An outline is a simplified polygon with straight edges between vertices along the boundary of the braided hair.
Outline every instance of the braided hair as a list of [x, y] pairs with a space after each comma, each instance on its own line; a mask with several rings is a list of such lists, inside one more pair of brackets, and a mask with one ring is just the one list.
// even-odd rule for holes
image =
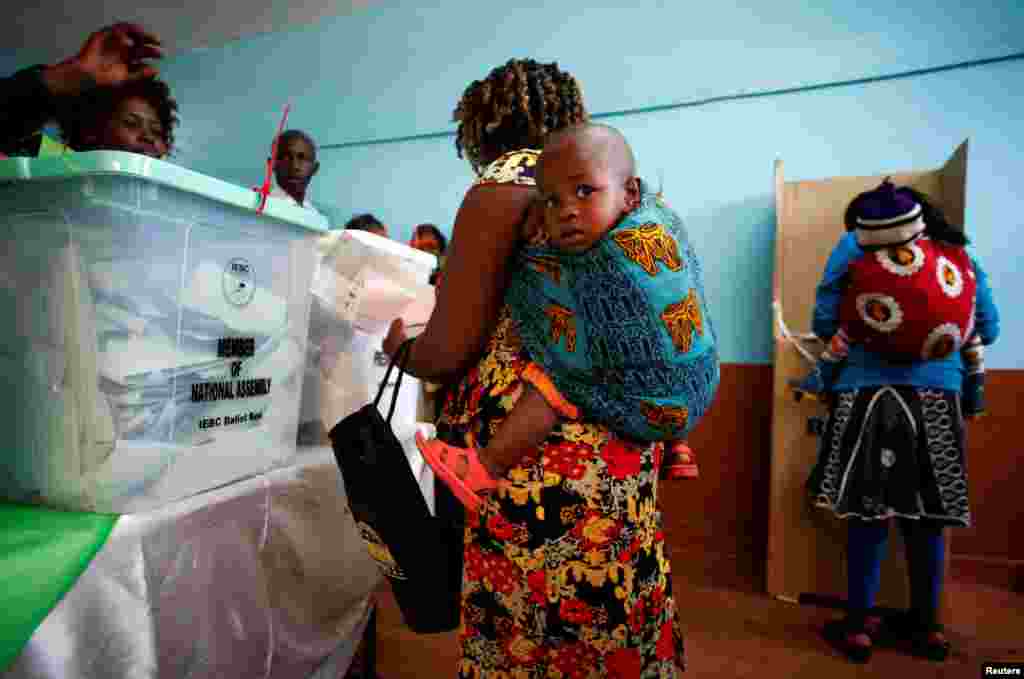
[[903, 188], [922, 207], [922, 217], [925, 223], [925, 232], [930, 238], [954, 245], [963, 246], [967, 245], [969, 241], [962, 228], [952, 224], [948, 221], [941, 209], [936, 205], [924, 194], [910, 187]]
[[545, 138], [550, 132], [587, 121], [589, 117], [584, 107], [581, 89], [573, 75], [559, 69], [557, 63], [542, 64], [532, 59], [514, 59], [492, 70], [486, 79], [475, 81], [467, 87], [453, 114], [453, 120], [459, 122], [456, 138], [456, 148], [460, 158], [467, 157], [477, 174], [501, 154], [523, 148], [541, 148]]
[[117, 86], [96, 88], [59, 107], [56, 117], [63, 142], [75, 150], [88, 150], [85, 138], [99, 126], [104, 125], [114, 114], [121, 102], [130, 98], [141, 98], [151, 105], [160, 119], [163, 140], [170, 153], [174, 145], [174, 129], [179, 121], [177, 114], [178, 106], [167, 84], [156, 78], [147, 78]]

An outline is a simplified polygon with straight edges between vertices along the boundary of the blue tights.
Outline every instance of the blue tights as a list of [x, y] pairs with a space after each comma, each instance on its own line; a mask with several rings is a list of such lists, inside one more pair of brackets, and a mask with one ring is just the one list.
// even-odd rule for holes
[[[925, 519], [917, 520], [899, 519], [900, 527], [905, 541], [911, 590], [911, 612], [918, 622], [932, 626], [936, 621], [942, 582], [944, 559], [944, 541], [941, 525]], [[848, 564], [848, 593], [851, 616], [863, 617], [873, 606], [880, 584], [881, 563], [885, 553], [889, 530], [889, 521], [866, 521], [853, 519], [849, 521]]]

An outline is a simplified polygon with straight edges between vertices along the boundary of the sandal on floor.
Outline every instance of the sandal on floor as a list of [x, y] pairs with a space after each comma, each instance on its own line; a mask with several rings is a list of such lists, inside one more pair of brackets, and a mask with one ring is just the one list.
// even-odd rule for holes
[[[448, 486], [459, 501], [470, 511], [478, 512], [482, 502], [479, 492], [496, 488], [498, 484], [490, 475], [481, 462], [476, 451], [471, 448], [459, 448], [445, 444], [437, 439], [427, 439], [417, 432], [415, 438], [416, 444], [421, 453], [436, 475]], [[465, 470], [464, 478], [460, 478], [455, 466], [460, 459]]]
[[906, 612], [900, 612], [884, 616], [872, 615], [865, 618], [865, 631], [872, 640], [873, 646], [881, 648], [895, 648], [907, 638]]
[[[863, 624], [857, 625], [849, 618], [834, 620], [824, 624], [823, 635], [826, 641], [853, 663], [863, 664], [868, 662], [872, 654], [871, 638], [867, 631], [867, 626]], [[869, 639], [869, 645], [856, 644], [852, 638], [863, 634]]]
[[896, 615], [887, 617], [884, 622], [882, 630], [876, 640], [875, 645], [898, 648], [916, 657], [936, 662], [944, 662], [951, 653], [951, 645], [944, 635], [944, 628], [938, 624], [927, 624], [915, 620], [909, 611], [904, 611]]
[[949, 657], [951, 650], [951, 644], [945, 636], [943, 627], [937, 624], [921, 627], [910, 636], [910, 651], [913, 656], [935, 662], [943, 662]]

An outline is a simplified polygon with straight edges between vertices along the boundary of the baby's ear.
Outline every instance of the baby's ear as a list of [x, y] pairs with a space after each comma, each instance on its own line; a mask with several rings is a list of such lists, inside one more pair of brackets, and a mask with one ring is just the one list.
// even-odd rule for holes
[[626, 180], [625, 189], [626, 210], [633, 210], [639, 207], [641, 195], [640, 182], [638, 177], [630, 177]]

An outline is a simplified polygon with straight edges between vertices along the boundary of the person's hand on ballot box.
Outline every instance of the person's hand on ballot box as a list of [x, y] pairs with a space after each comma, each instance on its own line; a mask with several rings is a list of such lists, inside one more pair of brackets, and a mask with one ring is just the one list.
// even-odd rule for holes
[[430, 318], [433, 311], [436, 298], [435, 289], [431, 286], [422, 286], [418, 292], [417, 296], [404, 306], [400, 316], [392, 321], [382, 347], [384, 353], [393, 358], [398, 350], [402, 343], [422, 332]]
[[391, 324], [387, 335], [384, 340], [382, 348], [383, 352], [391, 358], [395, 356], [399, 348], [408, 338], [404, 321], [400, 318], [396, 318]]

